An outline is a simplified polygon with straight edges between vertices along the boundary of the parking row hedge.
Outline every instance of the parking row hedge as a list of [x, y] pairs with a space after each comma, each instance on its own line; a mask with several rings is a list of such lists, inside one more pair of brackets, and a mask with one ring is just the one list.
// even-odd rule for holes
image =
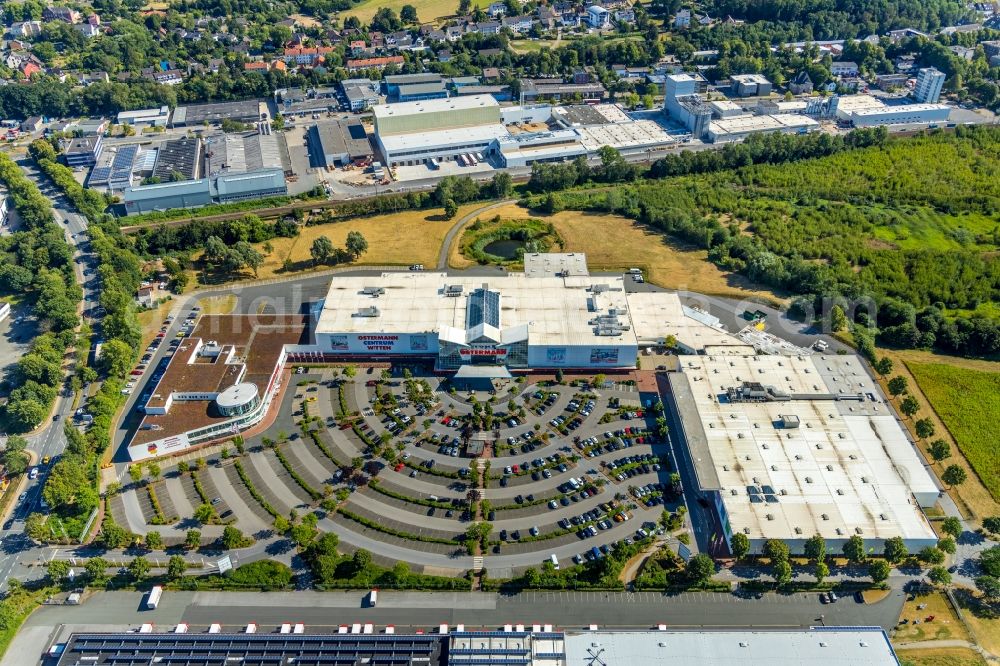
[[293, 469], [287, 458], [278, 446], [274, 446], [274, 451], [276, 456], [282, 465], [297, 484], [311, 497], [313, 501], [318, 501], [323, 497], [322, 493], [313, 488], [298, 472]]
[[235, 461], [234, 465], [240, 478], [253, 498], [274, 518], [281, 516], [281, 513], [276, 510], [261, 494], [256, 488], [245, 472], [240, 461]]
[[329, 447], [321, 441], [317, 432], [316, 431], [308, 430], [303, 429], [305, 435], [309, 437], [325, 456], [334, 463], [337, 467], [342, 469], [348, 466], [337, 459], [333, 454]]
[[459, 474], [460, 473], [441, 470], [431, 466], [430, 468], [420, 465], [415, 464], [412, 459], [403, 461], [406, 466], [420, 472], [446, 478], [459, 479], [461, 478]]
[[434, 508], [449, 509], [454, 509], [462, 507], [463, 505], [458, 505], [448, 502], [419, 498], [410, 497], [383, 487], [376, 479], [371, 479], [368, 484], [368, 487], [384, 495], [406, 502]]
[[345, 517], [364, 526], [374, 530], [380, 532], [408, 540], [457, 546], [462, 544], [456, 540], [417, 535], [393, 529], [358, 515], [343, 507], [339, 507], [338, 512]]
[[156, 515], [151, 519], [150, 523], [156, 525], [163, 525], [170, 524], [177, 521], [179, 517], [175, 515], [169, 517], [165, 516], [154, 488], [150, 483], [146, 488], [150, 501]]

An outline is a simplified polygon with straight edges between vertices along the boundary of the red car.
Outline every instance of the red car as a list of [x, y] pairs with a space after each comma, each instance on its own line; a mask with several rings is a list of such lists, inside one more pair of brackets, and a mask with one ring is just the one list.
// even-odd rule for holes
[[405, 466], [403, 463], [398, 463], [394, 468], [395, 472], [399, 472], [403, 470]]
[[165, 337], [165, 333], [161, 332], [159, 333], [158, 333], [156, 337], [159, 338], [163, 338]]
[[129, 373], [133, 376], [139, 376], [143, 374], [143, 370], [136, 369]]

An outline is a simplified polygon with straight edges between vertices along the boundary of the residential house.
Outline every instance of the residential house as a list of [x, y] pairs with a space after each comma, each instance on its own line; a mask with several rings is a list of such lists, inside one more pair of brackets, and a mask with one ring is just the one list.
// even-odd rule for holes
[[38, 131], [42, 126], [42, 118], [39, 116], [32, 116], [23, 121], [20, 125], [20, 131], [30, 133]]
[[398, 56], [391, 56], [360, 59], [349, 59], [347, 62], [347, 69], [352, 72], [367, 69], [382, 69], [390, 65], [395, 65], [400, 66], [404, 64], [404, 57]]
[[26, 79], [30, 79], [33, 75], [38, 74], [43, 72], [43, 68], [34, 61], [28, 60], [21, 66], [20, 71]]
[[87, 86], [97, 83], [109, 83], [110, 78], [107, 72], [99, 70], [82, 74], [79, 80], [82, 85]]
[[137, 291], [135, 300], [138, 306], [144, 308], [151, 308], [156, 304], [155, 295], [156, 291], [153, 286], [142, 286]]
[[511, 17], [504, 17], [501, 22], [503, 27], [508, 29], [517, 34], [522, 34], [530, 31], [534, 23], [533, 17], [526, 15], [521, 16]]
[[859, 74], [859, 67], [857, 63], [849, 61], [845, 61], [841, 62], [835, 62], [831, 63], [831, 75], [835, 77], [856, 76]]
[[970, 61], [973, 59], [976, 49], [957, 45], [948, 47], [957, 57]]
[[674, 18], [674, 27], [678, 29], [685, 29], [690, 28], [692, 15], [689, 9], [683, 9], [678, 11]]
[[616, 23], [620, 25], [625, 24], [630, 24], [635, 23], [635, 12], [633, 8], [629, 7], [623, 7], [614, 11], [614, 19]]
[[810, 94], [813, 92], [813, 84], [807, 73], [803, 70], [801, 71], [792, 78], [788, 85], [789, 90], [795, 95]]
[[712, 17], [707, 14], [702, 15], [695, 15], [695, 21], [702, 27], [710, 27], [714, 25], [715, 21]]
[[611, 26], [611, 12], [603, 7], [598, 5], [591, 5], [587, 10], [587, 21], [591, 28], [598, 29], [605, 29]]
[[426, 41], [435, 42], [446, 41], [446, 34], [444, 30], [436, 29], [431, 31], [426, 35], [424, 37]]
[[439, 62], [446, 63], [450, 62], [452, 58], [452, 51], [448, 49], [441, 49], [436, 54]]
[[367, 44], [364, 40], [355, 40], [350, 42], [349, 46], [349, 50], [352, 56], [358, 57], [367, 52], [368, 49]]
[[477, 33], [483, 35], [495, 35], [500, 34], [502, 24], [497, 21], [488, 21], [483, 23], [475, 24], [473, 23], [468, 25], [468, 32]]
[[80, 13], [67, 7], [55, 6], [48, 6], [43, 11], [43, 19], [48, 20], [58, 20], [73, 24], [80, 22], [81, 18]]
[[244, 71], [251, 71], [264, 72], [269, 71], [270, 67], [268, 63], [262, 60], [257, 61], [252, 61], [244, 63]]
[[497, 1], [490, 4], [486, 12], [490, 17], [494, 18], [498, 18], [504, 16], [506, 12], [506, 3]]
[[501, 73], [499, 69], [495, 67], [487, 67], [482, 70], [482, 79], [484, 83], [490, 83], [494, 82], [499, 81], [501, 77]]
[[542, 29], [547, 30], [551, 30], [555, 29], [559, 17], [551, 7], [543, 5], [539, 7], [537, 11], [538, 17], [538, 21]]
[[895, 43], [907, 38], [914, 37], [921, 37], [929, 39], [929, 35], [920, 31], [910, 28], [906, 28], [889, 31], [888, 36], [891, 41]]
[[446, 40], [452, 42], [460, 40], [465, 31], [462, 26], [450, 26], [445, 29], [445, 36]]
[[32, 37], [40, 35], [42, 31], [42, 23], [39, 21], [27, 21], [25, 22], [16, 22], [11, 25], [10, 30], [11, 34], [15, 37]]
[[281, 58], [286, 64], [305, 65], [314, 65], [323, 61], [326, 55], [333, 52], [333, 47], [327, 46], [313, 47], [285, 48]]
[[82, 23], [74, 25], [75, 29], [83, 34], [88, 39], [95, 37], [102, 32], [99, 26], [88, 23]]
[[100, 26], [102, 22], [100, 16], [95, 13], [91, 13], [87, 18], [87, 23], [94, 26]]

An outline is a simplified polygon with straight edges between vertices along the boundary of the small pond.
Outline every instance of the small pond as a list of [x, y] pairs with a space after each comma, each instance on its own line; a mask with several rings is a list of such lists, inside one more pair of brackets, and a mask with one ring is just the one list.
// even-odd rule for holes
[[526, 241], [510, 239], [503, 239], [493, 241], [483, 247], [483, 251], [488, 254], [508, 260], [517, 259], [519, 250], [523, 250], [526, 246]]

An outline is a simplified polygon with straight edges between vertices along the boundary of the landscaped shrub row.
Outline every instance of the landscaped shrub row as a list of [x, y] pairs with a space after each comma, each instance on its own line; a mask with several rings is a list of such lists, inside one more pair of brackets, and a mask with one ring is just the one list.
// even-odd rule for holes
[[422, 473], [426, 473], [441, 477], [457, 479], [461, 477], [457, 472], [453, 472], [437, 469], [433, 467], [429, 468], [423, 466], [419, 466], [410, 460], [403, 461], [405, 465]]
[[293, 479], [315, 502], [322, 498], [322, 493], [312, 488], [298, 472], [293, 469], [290, 463], [279, 447], [275, 446], [274, 451], [276, 456], [286, 470]]
[[313, 431], [309, 431], [304, 433], [310, 438], [326, 457], [332, 461], [337, 467], [342, 469], [348, 466], [337, 459], [329, 448], [321, 441], [317, 432]]
[[253, 498], [275, 519], [281, 515], [260, 493], [255, 487], [245, 472], [240, 462], [235, 460], [234, 465], [240, 478]]
[[212, 498], [209, 498], [202, 485], [198, 474], [196, 470], [191, 470], [190, 472], [194, 487], [202, 502], [206, 504], [210, 504]]
[[431, 507], [445, 509], [453, 509], [457, 507], [450, 502], [438, 501], [427, 499], [410, 497], [381, 486], [377, 479], [371, 479], [368, 484], [368, 487], [382, 494], [405, 502]]
[[371, 529], [387, 534], [408, 540], [449, 545], [460, 545], [460, 541], [417, 535], [393, 529], [353, 513], [343, 507], [339, 507], [338, 512], [345, 517]]
[[147, 485], [146, 487], [149, 498], [156, 515], [151, 519], [150, 523], [156, 525], [163, 525], [170, 524], [179, 520], [179, 517], [175, 515], [169, 517], [169, 518], [164, 515], [155, 490], [152, 485]]

